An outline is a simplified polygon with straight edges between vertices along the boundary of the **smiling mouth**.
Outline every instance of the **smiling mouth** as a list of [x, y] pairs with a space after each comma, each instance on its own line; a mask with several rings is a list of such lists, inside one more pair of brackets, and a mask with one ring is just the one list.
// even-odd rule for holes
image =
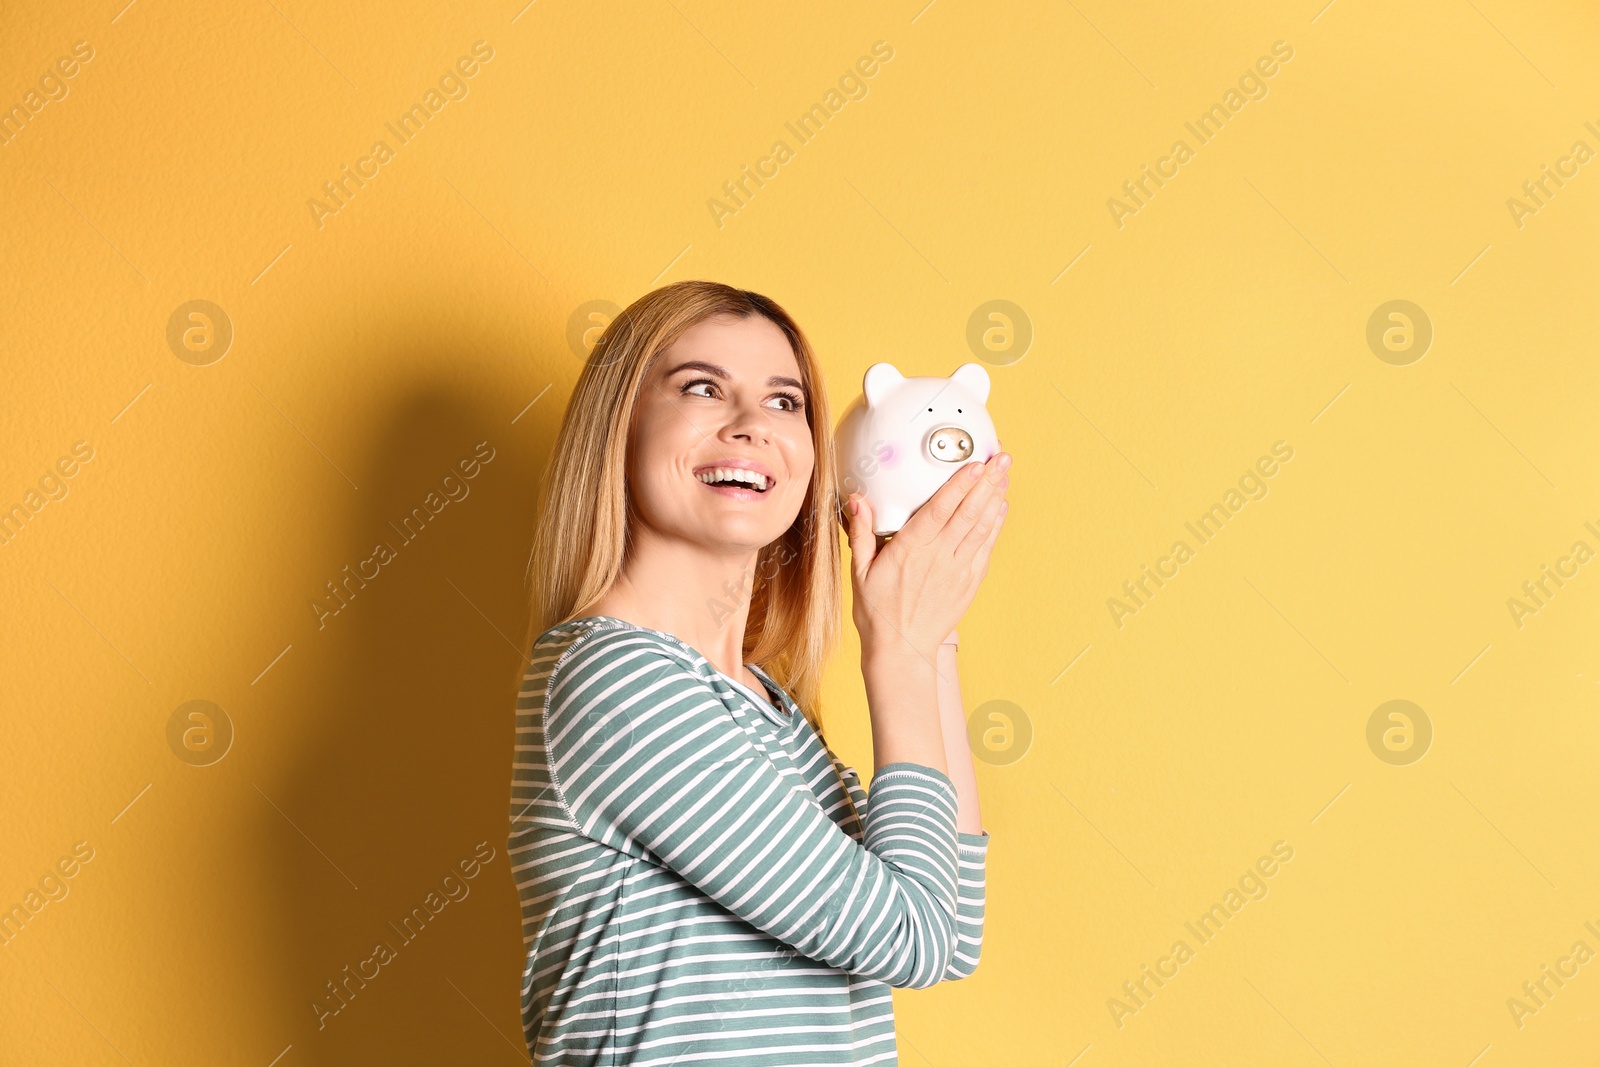
[[741, 495], [758, 496], [768, 491], [775, 483], [765, 475], [740, 468], [713, 468], [696, 474], [697, 480], [711, 488], [726, 493], [733, 493]]

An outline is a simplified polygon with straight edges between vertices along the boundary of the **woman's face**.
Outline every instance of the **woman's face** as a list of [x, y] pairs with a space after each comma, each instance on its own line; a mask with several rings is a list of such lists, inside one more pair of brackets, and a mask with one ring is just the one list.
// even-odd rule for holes
[[[766, 317], [755, 314], [741, 318], [721, 314], [699, 322], [659, 355], [647, 371], [634, 412], [628, 463], [629, 490], [640, 518], [658, 534], [714, 548], [743, 551], [758, 550], [778, 539], [794, 522], [806, 495], [815, 463], [808, 408], [798, 362], [784, 333]], [[704, 481], [718, 467], [758, 472], [766, 480], [727, 482], [717, 487]]]

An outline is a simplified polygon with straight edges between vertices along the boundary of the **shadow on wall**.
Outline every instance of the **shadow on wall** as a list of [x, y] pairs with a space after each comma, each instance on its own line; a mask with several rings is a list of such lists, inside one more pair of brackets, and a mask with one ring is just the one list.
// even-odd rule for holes
[[293, 1064], [525, 1063], [518, 998], [523, 960], [517, 899], [506, 856], [516, 668], [527, 612], [524, 578], [533, 518], [536, 464], [555, 437], [550, 411], [536, 409], [511, 426], [498, 398], [467, 395], [456, 381], [419, 389], [393, 411], [361, 472], [349, 472], [360, 487], [344, 528], [313, 535], [344, 556], [330, 556], [327, 574], [299, 576], [307, 593], [321, 589], [324, 611], [308, 606], [307, 669], [277, 710], [299, 730], [292, 751], [261, 784], [283, 816], [264, 803], [256, 834], [260, 882], [271, 894], [263, 940], [277, 953], [271, 1013], [284, 1021]]

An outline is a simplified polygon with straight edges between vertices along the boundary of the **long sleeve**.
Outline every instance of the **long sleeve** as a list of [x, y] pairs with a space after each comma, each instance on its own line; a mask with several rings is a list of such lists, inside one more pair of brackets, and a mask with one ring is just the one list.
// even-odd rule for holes
[[[990, 834], [957, 833], [958, 875], [956, 942], [950, 963], [940, 980], [956, 980], [970, 976], [977, 968], [981, 953], [986, 902], [986, 856]], [[865, 818], [869, 808], [868, 796], [861, 786], [857, 770], [842, 762], [829, 750], [829, 759], [860, 817]]]
[[958, 833], [957, 941], [951, 961], [942, 980], [956, 980], [970, 976], [978, 966], [982, 945], [986, 899], [986, 857], [989, 834]]
[[901, 987], [925, 988], [940, 981], [953, 965], [958, 939], [958, 843], [955, 788], [946, 775], [918, 764], [896, 763], [878, 770], [858, 842], [827, 815], [803, 781], [779, 771], [704, 679], [659, 639], [641, 630], [599, 631], [576, 642], [551, 674], [543, 710], [545, 737], [557, 793], [574, 823], [586, 837], [671, 869], [737, 916], [806, 956], [841, 970]]

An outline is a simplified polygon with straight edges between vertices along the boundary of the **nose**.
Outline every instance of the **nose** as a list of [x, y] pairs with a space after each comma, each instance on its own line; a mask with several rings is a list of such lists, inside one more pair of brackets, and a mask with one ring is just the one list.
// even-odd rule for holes
[[968, 432], [958, 427], [949, 426], [936, 429], [930, 434], [927, 447], [928, 453], [934, 460], [955, 463], [962, 462], [971, 457], [974, 450], [974, 441]]
[[758, 401], [738, 405], [725, 430], [729, 436], [750, 442], [764, 444], [768, 441], [770, 434], [768, 419]]

